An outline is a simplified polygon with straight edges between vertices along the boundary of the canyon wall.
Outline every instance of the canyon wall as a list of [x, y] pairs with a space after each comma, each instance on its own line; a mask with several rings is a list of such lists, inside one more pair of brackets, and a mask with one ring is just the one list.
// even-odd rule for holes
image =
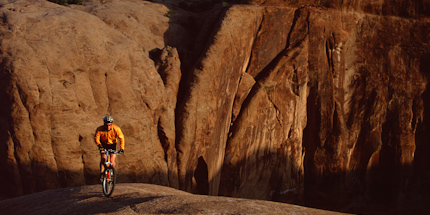
[[430, 72], [430, 59], [428, 5], [425, 1], [411, 4], [406, 1], [389, 8], [389, 1], [371, 1], [328, 4], [310, 1], [287, 2], [265, 1], [240, 2], [247, 4], [217, 3], [210, 1], [85, 1], [84, 5], [63, 6], [41, 0], [1, 1], [2, 20], [1, 37], [1, 106], [0, 165], [8, 177], [1, 177], [2, 199], [55, 188], [97, 183], [99, 156], [92, 136], [106, 114], [112, 115], [126, 136], [126, 153], [118, 159], [119, 182], [138, 182], [160, 184], [195, 193], [280, 201], [356, 213], [369, 205], [384, 205], [395, 209], [403, 207], [423, 194], [418, 187], [429, 187], [426, 152], [430, 152], [427, 142], [429, 102], [427, 83]]

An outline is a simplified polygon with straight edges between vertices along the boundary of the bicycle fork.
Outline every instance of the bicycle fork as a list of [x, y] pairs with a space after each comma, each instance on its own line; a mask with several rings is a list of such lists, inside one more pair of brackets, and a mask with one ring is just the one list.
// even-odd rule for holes
[[112, 163], [110, 161], [110, 156], [111, 155], [107, 154], [107, 162], [105, 162], [105, 176], [108, 182], [109, 180], [110, 182], [112, 175], [112, 174], [110, 170], [110, 168], [112, 165]]

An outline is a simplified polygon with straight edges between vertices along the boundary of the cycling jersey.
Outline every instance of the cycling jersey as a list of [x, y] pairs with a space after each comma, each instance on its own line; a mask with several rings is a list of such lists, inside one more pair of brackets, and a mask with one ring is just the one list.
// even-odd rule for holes
[[117, 126], [113, 124], [111, 130], [107, 131], [105, 126], [104, 125], [97, 128], [95, 136], [95, 141], [98, 146], [100, 146], [102, 143], [110, 145], [113, 144], [117, 143], [117, 138], [119, 139], [120, 145], [120, 149], [124, 150], [125, 143], [124, 138], [124, 136], [120, 128]]

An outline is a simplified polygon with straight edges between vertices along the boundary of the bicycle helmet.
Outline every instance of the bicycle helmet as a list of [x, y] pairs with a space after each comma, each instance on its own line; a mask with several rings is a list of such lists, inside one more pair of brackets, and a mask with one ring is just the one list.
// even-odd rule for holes
[[113, 123], [113, 118], [110, 116], [105, 116], [103, 120], [105, 124], [106, 123]]

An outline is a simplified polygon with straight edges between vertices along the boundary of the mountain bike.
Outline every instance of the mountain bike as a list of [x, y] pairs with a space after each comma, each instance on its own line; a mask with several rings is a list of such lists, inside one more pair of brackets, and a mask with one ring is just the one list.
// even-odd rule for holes
[[115, 186], [116, 180], [116, 175], [115, 170], [113, 167], [113, 165], [110, 160], [110, 155], [111, 153], [119, 155], [118, 154], [120, 153], [118, 151], [111, 149], [106, 149], [104, 150], [107, 158], [107, 160], [104, 164], [104, 168], [102, 184], [103, 194], [107, 197], [109, 197], [113, 192]]

